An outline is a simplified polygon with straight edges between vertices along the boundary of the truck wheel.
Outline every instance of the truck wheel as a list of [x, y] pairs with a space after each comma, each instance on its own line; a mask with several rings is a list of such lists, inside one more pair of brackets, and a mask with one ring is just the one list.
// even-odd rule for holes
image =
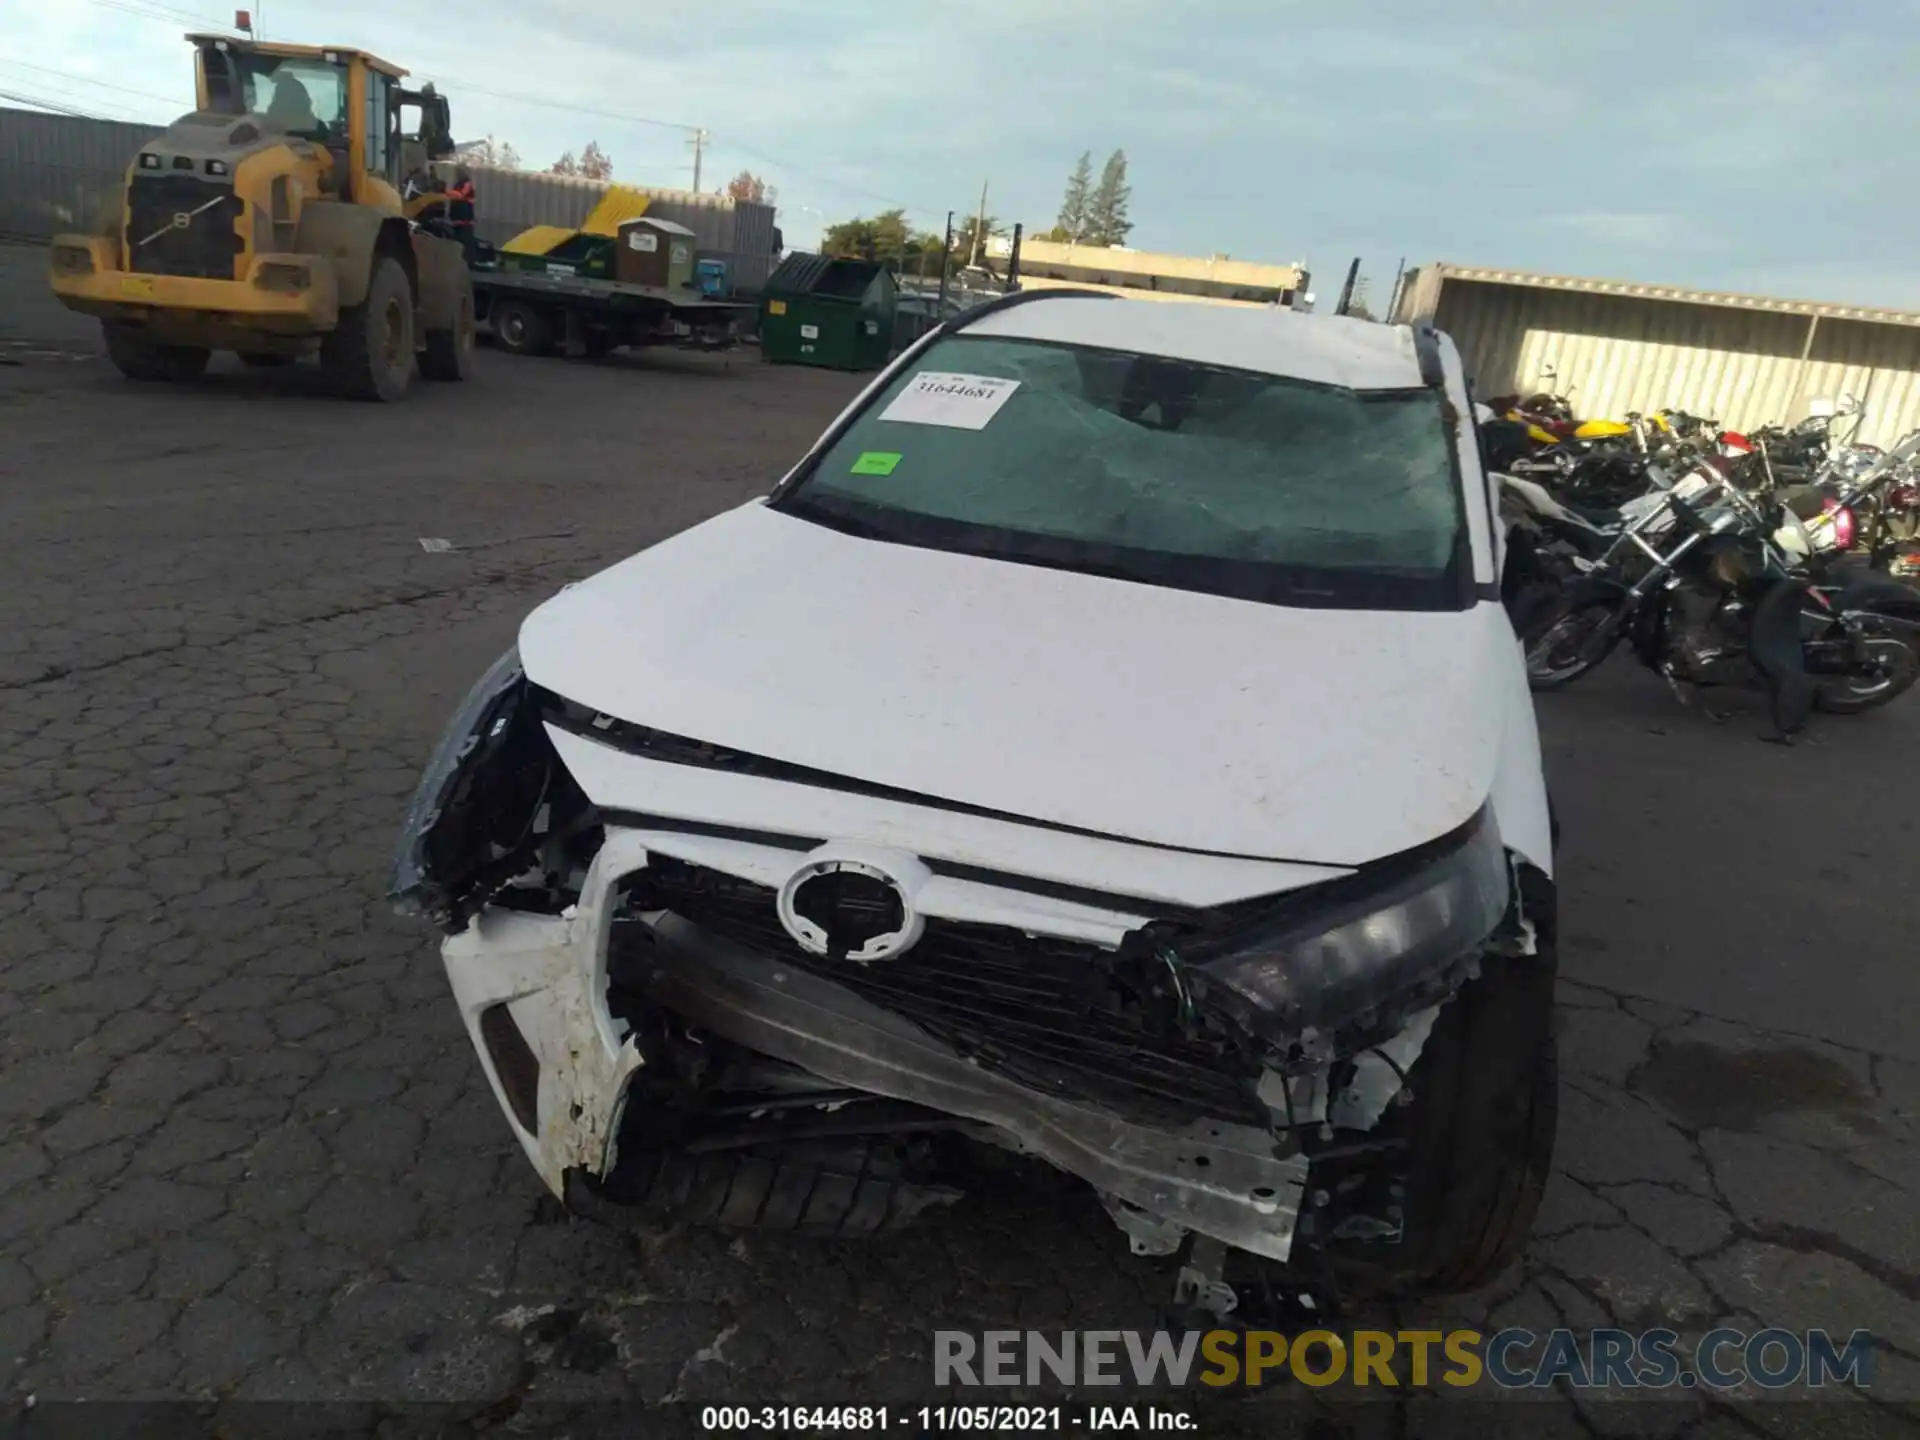
[[211, 352], [203, 348], [158, 344], [138, 327], [103, 322], [103, 334], [109, 359], [127, 378], [145, 382], [185, 382], [199, 377], [206, 371]]
[[428, 379], [439, 381], [462, 381], [468, 378], [472, 368], [475, 346], [475, 303], [471, 280], [462, 275], [455, 302], [452, 328], [442, 330], [430, 330], [425, 337], [426, 343], [420, 359], [421, 373]]
[[546, 315], [539, 309], [522, 301], [504, 299], [494, 301], [491, 316], [492, 331], [496, 342], [501, 349], [516, 355], [542, 355], [548, 353], [552, 344], [552, 327]]
[[413, 297], [404, 267], [392, 256], [378, 256], [375, 260], [365, 303], [341, 309], [336, 329], [322, 339], [321, 366], [335, 389], [351, 398], [387, 402], [399, 401], [406, 395], [414, 366]]

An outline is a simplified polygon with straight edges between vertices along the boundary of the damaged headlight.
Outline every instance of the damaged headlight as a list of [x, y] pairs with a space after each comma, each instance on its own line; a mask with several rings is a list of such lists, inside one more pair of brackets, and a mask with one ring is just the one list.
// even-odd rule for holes
[[492, 665], [464, 699], [430, 759], [409, 806], [394, 861], [389, 894], [401, 914], [426, 915], [455, 929], [464, 925], [466, 898], [512, 850], [512, 842], [524, 833], [540, 803], [551, 762], [529, 694], [516, 645]]
[[1463, 959], [1476, 955], [1497, 929], [1509, 908], [1512, 881], [1506, 854], [1492, 816], [1485, 809], [1439, 854], [1415, 855], [1376, 874], [1336, 883], [1309, 911], [1291, 907], [1266, 933], [1256, 932], [1201, 968], [1249, 1023], [1268, 1035], [1331, 1030], [1368, 1019], [1368, 1012], [1410, 994]]

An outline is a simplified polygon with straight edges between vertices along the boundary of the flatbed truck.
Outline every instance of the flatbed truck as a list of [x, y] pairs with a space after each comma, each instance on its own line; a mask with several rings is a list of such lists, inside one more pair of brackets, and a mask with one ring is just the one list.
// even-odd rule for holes
[[691, 289], [685, 292], [577, 275], [556, 264], [546, 272], [503, 268], [494, 257], [478, 253], [470, 263], [477, 319], [490, 332], [497, 348], [517, 355], [582, 354], [595, 359], [618, 347], [662, 346], [710, 351], [727, 350], [738, 344], [744, 323], [754, 312], [750, 303], [708, 298]]

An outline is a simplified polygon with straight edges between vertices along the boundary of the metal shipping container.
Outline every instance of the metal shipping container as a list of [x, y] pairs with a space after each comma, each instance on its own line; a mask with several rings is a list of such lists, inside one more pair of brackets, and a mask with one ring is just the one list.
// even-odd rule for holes
[[1615, 417], [1669, 406], [1712, 417], [1735, 429], [1795, 421], [1809, 415], [1812, 402], [1854, 394], [1866, 408], [1858, 439], [1886, 446], [1920, 425], [1920, 313], [1451, 266], [1432, 265], [1413, 272], [1399, 297], [1395, 320], [1430, 319], [1455, 339], [1478, 394], [1549, 389], [1565, 394], [1582, 417]]
[[89, 230], [112, 215], [132, 159], [163, 127], [0, 107], [0, 237], [39, 242], [65, 230]]

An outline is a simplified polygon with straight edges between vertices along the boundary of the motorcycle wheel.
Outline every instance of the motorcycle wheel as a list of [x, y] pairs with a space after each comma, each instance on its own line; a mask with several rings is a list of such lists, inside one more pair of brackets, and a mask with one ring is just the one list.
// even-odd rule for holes
[[1920, 679], [1920, 658], [1905, 640], [1877, 635], [1864, 642], [1878, 664], [1874, 675], [1850, 675], [1822, 681], [1815, 692], [1815, 705], [1823, 711], [1836, 714], [1857, 714], [1883, 706], [1907, 691]]
[[[1575, 607], [1562, 600], [1536, 619], [1523, 636], [1529, 688], [1538, 693], [1562, 688], [1600, 666], [1622, 639], [1621, 628], [1613, 625], [1614, 607], [1610, 601], [1596, 601]], [[1610, 627], [1609, 632], [1601, 637], [1602, 627]]]

